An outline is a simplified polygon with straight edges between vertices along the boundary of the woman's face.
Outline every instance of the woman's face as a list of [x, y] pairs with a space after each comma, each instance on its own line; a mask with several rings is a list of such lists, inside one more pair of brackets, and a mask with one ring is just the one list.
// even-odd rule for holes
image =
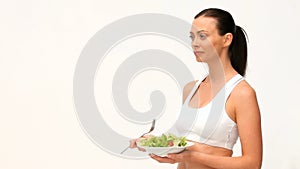
[[191, 30], [190, 35], [192, 42], [192, 47], [195, 55], [198, 62], [208, 62], [212, 60], [212, 59], [216, 59], [219, 58], [223, 48], [224, 40], [223, 36], [219, 36], [218, 30], [216, 26], [217, 22], [214, 18], [201, 16], [199, 17], [193, 21]]

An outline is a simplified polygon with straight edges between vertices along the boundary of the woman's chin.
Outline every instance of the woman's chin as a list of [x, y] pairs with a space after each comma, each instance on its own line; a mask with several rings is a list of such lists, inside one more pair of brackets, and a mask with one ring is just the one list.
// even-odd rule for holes
[[200, 57], [196, 57], [196, 61], [199, 62], [203, 62], [203, 61]]

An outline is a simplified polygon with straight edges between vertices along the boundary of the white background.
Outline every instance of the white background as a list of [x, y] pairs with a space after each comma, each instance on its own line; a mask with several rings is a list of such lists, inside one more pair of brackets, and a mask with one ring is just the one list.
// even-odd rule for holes
[[[194, 0], [185, 2], [178, 0], [168, 1], [154, 0], [150, 1], [132, 0], [128, 1], [114, 0], [107, 1], [75, 0], [69, 1], [47, 0], [39, 0], [23, 1], [12, 0], [0, 2], [0, 127], [0, 169], [15, 169], [24, 168], [37, 169], [70, 168], [78, 169], [83, 168], [95, 169], [104, 168], [108, 169], [123, 168], [137, 169], [144, 168], [177, 168], [173, 164], [160, 164], [152, 160], [132, 160], [119, 158], [105, 152], [95, 145], [85, 134], [81, 128], [74, 109], [72, 88], [73, 84], [73, 75], [77, 60], [85, 44], [101, 28], [118, 19], [135, 14], [144, 13], [159, 13], [168, 14], [191, 22], [195, 14], [206, 7], [219, 7], [230, 11], [238, 24], [246, 30], [250, 39], [249, 50], [249, 60], [247, 76], [248, 82], [256, 89], [261, 110], [263, 131], [264, 149], [263, 169], [271, 168], [290, 169], [300, 168], [299, 156], [300, 148], [300, 138], [299, 134], [300, 127], [299, 88], [300, 78], [298, 74], [299, 70], [299, 31], [300, 27], [299, 18], [300, 14], [299, 1], [295, 0], [276, 1], [270, 0], [261, 1], [257, 0], [247, 1], [230, 0], [226, 1], [212, 0], [206, 1]], [[148, 126], [141, 127], [136, 131], [131, 130], [138, 127], [119, 117], [111, 110], [116, 118], [112, 118], [109, 112], [104, 115], [114, 129], [118, 132], [133, 136], [147, 130]], [[148, 91], [143, 91], [145, 95], [136, 95], [131, 91], [129, 96], [135, 105], [145, 105], [136, 108], [140, 110], [147, 110], [147, 100], [143, 100], [139, 103], [133, 98], [146, 98]], [[168, 95], [177, 88], [171, 85], [166, 92], [166, 97], [170, 99], [171, 103], [177, 102], [180, 94], [175, 97]], [[150, 74], [138, 77], [135, 83], [136, 87], [142, 85]], [[97, 93], [97, 103], [108, 102], [107, 96]], [[173, 50], [167, 45], [173, 42], [161, 40], [160, 49]], [[195, 75], [201, 74], [201, 66], [191, 61], [191, 69], [199, 71]], [[157, 74], [157, 78], [169, 80], [167, 76]], [[153, 48], [150, 44], [141, 48]], [[129, 56], [134, 51], [126, 51]], [[165, 120], [171, 115], [166, 113]], [[96, 77], [95, 84], [100, 83]], [[107, 74], [107, 78], [111, 78], [111, 74]], [[238, 144], [235, 150], [239, 150]]]

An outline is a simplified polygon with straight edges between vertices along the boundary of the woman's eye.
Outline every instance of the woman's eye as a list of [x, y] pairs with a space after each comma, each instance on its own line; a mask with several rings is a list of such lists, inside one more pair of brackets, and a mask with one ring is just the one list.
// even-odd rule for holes
[[191, 40], [194, 40], [194, 36], [189, 36]]
[[200, 39], [203, 39], [201, 40], [206, 39], [207, 36], [204, 34], [199, 34]]

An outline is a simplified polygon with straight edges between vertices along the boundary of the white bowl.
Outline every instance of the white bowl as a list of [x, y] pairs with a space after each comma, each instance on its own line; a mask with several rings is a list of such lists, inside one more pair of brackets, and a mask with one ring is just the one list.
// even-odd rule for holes
[[167, 154], [172, 153], [179, 153], [185, 150], [185, 148], [193, 145], [195, 143], [187, 141], [187, 144], [184, 146], [180, 146], [179, 148], [179, 146], [163, 147], [155, 147], [141, 146], [139, 141], [138, 143], [137, 141], [137, 146], [140, 148], [142, 148], [146, 150], [146, 152], [150, 154], [150, 153], [163, 157], [167, 156]]

